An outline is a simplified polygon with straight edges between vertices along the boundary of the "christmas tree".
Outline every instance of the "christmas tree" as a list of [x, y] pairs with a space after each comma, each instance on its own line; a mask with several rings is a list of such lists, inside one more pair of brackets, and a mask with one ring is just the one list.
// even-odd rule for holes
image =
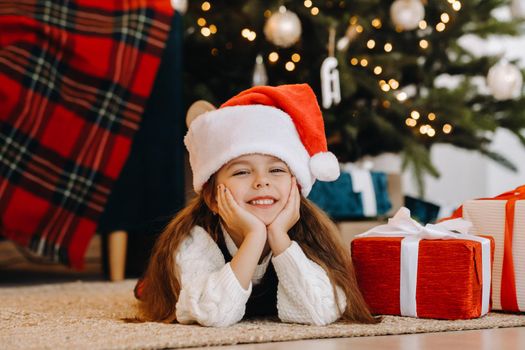
[[[467, 149], [476, 150], [509, 168], [515, 167], [502, 156], [490, 151], [489, 146], [494, 133], [498, 127], [510, 129], [525, 146], [525, 100], [522, 93], [522, 73], [513, 62], [503, 62], [500, 57], [477, 57], [461, 46], [458, 40], [468, 33], [483, 37], [493, 34], [519, 35], [525, 10], [524, 0], [512, 0], [513, 20], [500, 22], [492, 16], [493, 10], [512, 2], [500, 0], [407, 0], [385, 1], [376, 0], [304, 1], [209, 0], [190, 2], [185, 19], [185, 85], [186, 101], [190, 103], [198, 99], [205, 99], [217, 105], [239, 92], [255, 84], [309, 83], [318, 95], [325, 119], [329, 148], [343, 162], [354, 161], [366, 155], [377, 155], [384, 152], [400, 152], [404, 158], [404, 165], [411, 167], [421, 182], [424, 172], [439, 176], [430, 161], [430, 148], [437, 143], [446, 143]], [[487, 78], [490, 94], [480, 90], [475, 82], [480, 77]], [[460, 83], [450, 85], [439, 83], [453, 79]]]

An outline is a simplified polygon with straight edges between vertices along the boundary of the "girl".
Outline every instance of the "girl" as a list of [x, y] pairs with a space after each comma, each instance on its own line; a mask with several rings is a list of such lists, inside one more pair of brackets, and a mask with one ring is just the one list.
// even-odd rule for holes
[[187, 119], [189, 129], [184, 141], [190, 155], [194, 188], [198, 196], [172, 220], [157, 241], [140, 290], [140, 308], [145, 320], [168, 322], [197, 323], [206, 326], [226, 326], [234, 324], [246, 316], [278, 316], [281, 321], [318, 325], [325, 325], [340, 319], [365, 323], [375, 323], [358, 289], [348, 249], [342, 245], [336, 227], [323, 212], [306, 199], [315, 180], [334, 180], [340, 175], [336, 157], [327, 151], [322, 116], [315, 96], [308, 84], [256, 87], [245, 91], [229, 100], [218, 109], [201, 101], [190, 108]]

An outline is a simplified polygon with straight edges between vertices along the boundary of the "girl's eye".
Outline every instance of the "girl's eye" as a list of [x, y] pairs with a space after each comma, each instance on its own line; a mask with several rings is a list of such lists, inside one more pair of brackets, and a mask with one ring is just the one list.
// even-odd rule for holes
[[239, 171], [235, 171], [233, 174], [233, 176], [238, 176], [248, 174], [248, 171], [246, 170], [237, 170]]
[[270, 172], [273, 173], [284, 173], [288, 172], [284, 169], [280, 168], [273, 168], [275, 169], [271, 169]]

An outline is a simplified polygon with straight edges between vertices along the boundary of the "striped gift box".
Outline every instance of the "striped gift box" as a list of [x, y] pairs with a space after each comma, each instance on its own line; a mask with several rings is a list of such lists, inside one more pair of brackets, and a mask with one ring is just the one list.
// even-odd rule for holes
[[[472, 233], [478, 235], [489, 235], [495, 238], [495, 252], [492, 275], [492, 306], [493, 310], [518, 311], [525, 312], [525, 200], [521, 200], [523, 193], [515, 192], [515, 197], [508, 199], [493, 199], [471, 200], [463, 204], [462, 216], [473, 223]], [[506, 217], [510, 217], [511, 221], [507, 222]]]

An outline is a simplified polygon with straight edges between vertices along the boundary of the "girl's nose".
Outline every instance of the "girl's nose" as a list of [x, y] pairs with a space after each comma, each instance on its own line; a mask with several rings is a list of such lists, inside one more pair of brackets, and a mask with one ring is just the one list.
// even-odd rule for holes
[[258, 189], [265, 187], [268, 187], [270, 184], [268, 180], [264, 178], [260, 178], [262, 179], [258, 179], [254, 182], [254, 186], [257, 190]]

